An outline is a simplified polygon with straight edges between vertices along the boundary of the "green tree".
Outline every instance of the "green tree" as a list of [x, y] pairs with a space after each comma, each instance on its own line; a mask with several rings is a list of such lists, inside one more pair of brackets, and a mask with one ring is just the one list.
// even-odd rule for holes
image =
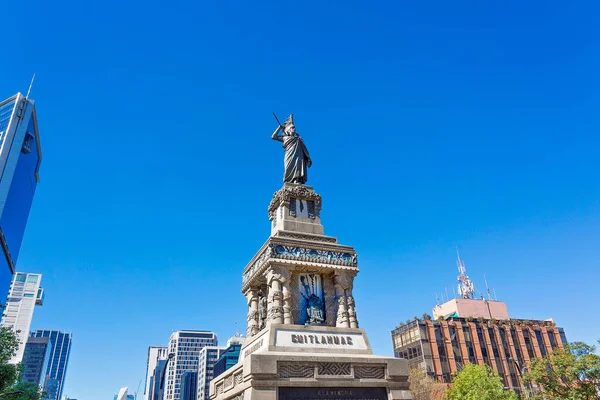
[[437, 383], [434, 379], [427, 375], [425, 371], [420, 368], [410, 368], [409, 373], [409, 377], [410, 389], [413, 400], [442, 400], [444, 392], [443, 384]]
[[543, 397], [548, 400], [591, 400], [600, 399], [600, 356], [595, 353], [596, 347], [580, 342], [574, 342], [564, 346], [564, 348], [557, 348], [545, 357], [531, 360], [529, 370], [524, 376], [525, 381], [532, 382], [543, 390]]
[[447, 390], [446, 395], [448, 400], [514, 400], [518, 399], [517, 395], [512, 391], [504, 390], [501, 378], [488, 366], [483, 366], [475, 364], [467, 363], [462, 370], [457, 373], [453, 378], [449, 389]]
[[[19, 365], [9, 364], [9, 361], [16, 353], [20, 344], [16, 335], [12, 329], [8, 327], [0, 327], [0, 396], [8, 400], [41, 400], [43, 396], [42, 390], [36, 384], [20, 382], [21, 369]], [[0, 315], [3, 308], [0, 304]]]

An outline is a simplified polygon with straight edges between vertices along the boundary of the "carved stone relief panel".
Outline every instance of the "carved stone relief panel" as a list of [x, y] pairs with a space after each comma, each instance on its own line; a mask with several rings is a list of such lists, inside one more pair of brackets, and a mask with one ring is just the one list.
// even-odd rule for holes
[[295, 324], [299, 324], [300, 318], [300, 305], [299, 282], [298, 273], [293, 272], [290, 279], [289, 283], [290, 297], [290, 309], [292, 316], [292, 320]]
[[335, 293], [333, 277], [332, 275], [324, 276], [324, 281], [325, 303], [327, 319], [327, 326], [335, 326], [337, 318], [337, 301], [335, 297]]

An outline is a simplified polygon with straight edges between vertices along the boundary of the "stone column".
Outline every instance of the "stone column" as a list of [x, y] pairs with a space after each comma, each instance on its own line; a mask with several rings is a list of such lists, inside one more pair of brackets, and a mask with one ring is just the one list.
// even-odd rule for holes
[[284, 324], [293, 324], [292, 320], [290, 300], [289, 280], [283, 283], [283, 316]]
[[345, 288], [348, 284], [347, 276], [339, 273], [335, 274], [334, 278], [335, 298], [337, 302], [337, 312], [336, 327], [346, 328], [350, 327], [349, 322], [349, 317], [347, 303], [347, 299], [345, 293]]
[[247, 336], [252, 336], [258, 333], [258, 319], [259, 315], [258, 310], [258, 297], [256, 289], [251, 288], [246, 292], [246, 296], [248, 305], [247, 326]]
[[352, 293], [351, 289], [348, 289], [347, 294], [347, 301], [348, 317], [350, 328], [359, 328], [358, 323], [354, 306], [355, 306], [354, 298], [352, 297]]
[[269, 300], [268, 321], [275, 323], [283, 323], [284, 319], [283, 318], [284, 310], [282, 304], [283, 297], [281, 281], [282, 277], [278, 274], [273, 271], [269, 271], [267, 274], [267, 282], [269, 286]]

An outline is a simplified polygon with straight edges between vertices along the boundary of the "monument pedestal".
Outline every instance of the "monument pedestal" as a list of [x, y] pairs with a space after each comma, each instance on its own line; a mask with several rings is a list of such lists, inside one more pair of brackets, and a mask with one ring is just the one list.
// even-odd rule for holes
[[271, 222], [271, 235], [245, 268], [242, 278], [242, 291], [246, 297], [248, 306], [247, 324], [247, 338], [241, 350], [239, 362], [233, 367], [214, 379], [210, 385], [210, 400], [383, 400], [410, 399], [407, 361], [400, 359], [373, 355], [365, 331], [360, 329], [352, 292], [354, 278], [358, 272], [357, 255], [353, 247], [340, 245], [335, 237], [325, 235], [320, 219], [321, 197], [309, 186], [286, 183], [274, 195], [268, 209]]
[[357, 328], [345, 328], [275, 324], [271, 324], [267, 329], [247, 341], [241, 350], [238, 364], [211, 382], [211, 400], [298, 400], [302, 399], [319, 400], [381, 400], [412, 399], [408, 387], [408, 369], [406, 361], [396, 358], [373, 356], [364, 330]]

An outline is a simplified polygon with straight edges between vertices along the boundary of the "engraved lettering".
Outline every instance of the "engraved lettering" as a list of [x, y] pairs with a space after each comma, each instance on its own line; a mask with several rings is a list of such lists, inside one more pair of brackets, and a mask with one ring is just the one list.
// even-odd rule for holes
[[314, 343], [314, 337], [311, 335], [309, 335], [309, 336], [311, 343]]
[[338, 336], [334, 336], [333, 338], [334, 344], [340, 344], [340, 338]]
[[347, 344], [344, 337], [341, 337], [340, 340], [342, 345], [346, 345]]
[[320, 344], [318, 337], [319, 336], [314, 336], [315, 342], [316, 344]]
[[332, 336], [328, 336], [327, 339], [327, 344], [333, 344], [333, 338]]
[[353, 345], [353, 342], [351, 337], [349, 336], [348, 335], [347, 340], [348, 345]]
[[263, 343], [263, 339], [261, 338], [259, 341], [254, 344], [248, 349], [245, 351], [244, 356], [245, 357], [246, 357], [259, 349], [260, 349]]
[[298, 343], [298, 336], [294, 334], [291, 335], [292, 343]]

